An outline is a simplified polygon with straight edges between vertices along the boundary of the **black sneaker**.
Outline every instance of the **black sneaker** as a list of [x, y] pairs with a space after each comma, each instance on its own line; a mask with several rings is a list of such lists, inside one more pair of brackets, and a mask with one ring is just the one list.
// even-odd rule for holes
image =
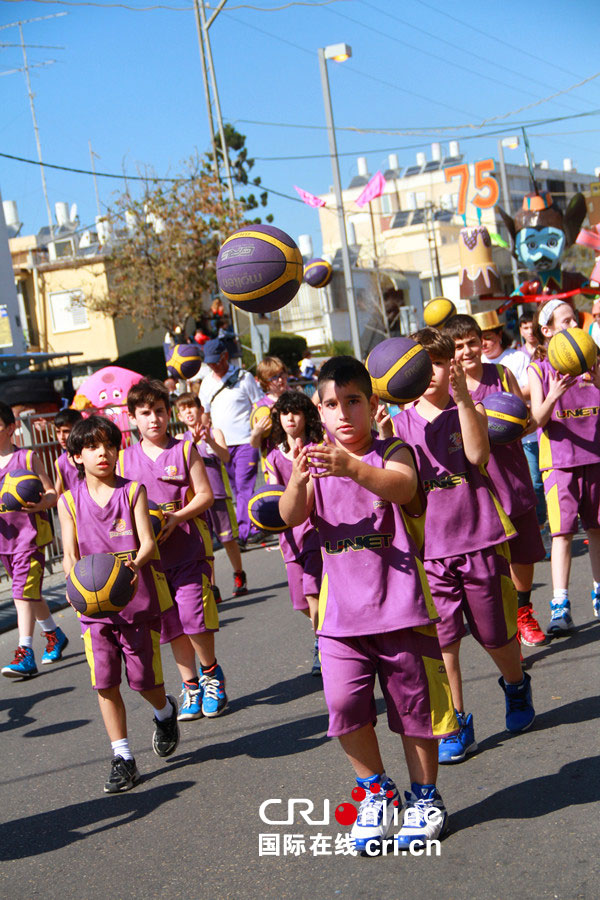
[[232, 597], [239, 597], [244, 595], [248, 593], [246, 573], [242, 570], [238, 572], [234, 572], [234, 589], [232, 593]]
[[218, 604], [222, 602], [222, 598], [219, 587], [213, 584], [212, 588], [215, 601]]
[[153, 750], [157, 756], [162, 758], [170, 756], [176, 749], [178, 745], [180, 737], [178, 722], [178, 705], [176, 699], [171, 695], [167, 695], [167, 699], [172, 705], [173, 711], [170, 717], [162, 722], [154, 718], [155, 729], [152, 742]]
[[134, 759], [125, 760], [120, 756], [115, 756], [111, 762], [111, 769], [109, 777], [104, 786], [104, 793], [117, 793], [126, 791], [131, 789], [139, 783], [141, 778]]
[[319, 653], [319, 647], [318, 638], [315, 638], [313, 653], [313, 659], [311, 671], [311, 675], [314, 677], [322, 677], [321, 663]]

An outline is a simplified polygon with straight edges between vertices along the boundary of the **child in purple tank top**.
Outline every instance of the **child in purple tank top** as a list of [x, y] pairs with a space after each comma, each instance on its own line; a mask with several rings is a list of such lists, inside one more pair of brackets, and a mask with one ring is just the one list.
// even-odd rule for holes
[[477, 749], [472, 715], [465, 712], [459, 656], [461, 641], [466, 633], [462, 615], [467, 618], [473, 635], [491, 656], [502, 676], [499, 680], [506, 699], [506, 727], [513, 733], [527, 730], [536, 716], [531, 702], [530, 676], [522, 673], [516, 631], [516, 593], [509, 576], [509, 538], [514, 537], [515, 531], [493, 491], [492, 483], [485, 469], [490, 450], [485, 409], [470, 397], [464, 370], [454, 359], [454, 343], [448, 335], [426, 327], [413, 336], [429, 353], [433, 366], [430, 386], [412, 408], [400, 412], [393, 420], [395, 433], [413, 447], [417, 461], [417, 469], [426, 490], [428, 503], [425, 524], [425, 566], [434, 601], [441, 618], [437, 630], [460, 727], [459, 733], [440, 742], [439, 763], [457, 763]]
[[[292, 472], [293, 453], [298, 438], [303, 445], [322, 442], [323, 433], [317, 409], [306, 394], [296, 391], [283, 392], [273, 407], [273, 421], [272, 440], [274, 445], [265, 460], [267, 479], [269, 484], [288, 485]], [[316, 633], [318, 616], [318, 598], [321, 585], [322, 567], [321, 551], [318, 534], [308, 518], [304, 523], [279, 535], [280, 546], [285, 565], [293, 608], [308, 616]], [[315, 636], [311, 674], [316, 677], [321, 675], [318, 640]]]
[[104, 786], [105, 793], [116, 793], [132, 789], [141, 779], [129, 744], [125, 708], [120, 690], [121, 668], [124, 660], [129, 685], [154, 708], [153, 750], [160, 757], [170, 756], [179, 743], [176, 700], [164, 691], [159, 642], [161, 611], [172, 604], [164, 576], [159, 568], [159, 555], [149, 516], [145, 488], [117, 476], [115, 470], [122, 435], [116, 425], [105, 417], [91, 416], [75, 425], [68, 441], [68, 450], [80, 469], [81, 477], [76, 487], [62, 495], [58, 504], [64, 553], [63, 568], [66, 576], [79, 559], [94, 553], [112, 553], [123, 559], [136, 584], [136, 593], [122, 611], [97, 618], [81, 616], [86, 654], [90, 667], [93, 687], [97, 690], [101, 713], [111, 743], [112, 755], [110, 775]]
[[[515, 527], [517, 535], [511, 542], [511, 557], [510, 572], [517, 591], [518, 608], [517, 625], [519, 641], [526, 646], [537, 646], [545, 644], [547, 640], [535, 617], [531, 602], [535, 562], [544, 559], [545, 553], [535, 512], [536, 499], [530, 472], [522, 445], [519, 440], [506, 445], [492, 445], [487, 469], [502, 505]], [[523, 399], [514, 374], [500, 365], [482, 363], [482, 332], [477, 322], [471, 316], [457, 315], [447, 321], [444, 330], [455, 342], [455, 359], [460, 362], [466, 374], [468, 388], [474, 401], [479, 404], [490, 393], [506, 390]]]
[[569, 634], [573, 627], [568, 591], [573, 536], [578, 530], [578, 516], [587, 533], [593, 580], [592, 593], [593, 615], [600, 618], [600, 369], [597, 364], [590, 372], [578, 377], [563, 376], [555, 372], [546, 357], [546, 347], [553, 335], [564, 329], [578, 326], [571, 304], [550, 299], [539, 306], [534, 316], [534, 333], [540, 342], [528, 371], [531, 395], [532, 410], [538, 426], [540, 454], [539, 459], [547, 502], [549, 525], [552, 541], [551, 557], [553, 597], [550, 603], [551, 615], [548, 633], [556, 636]]
[[[131, 424], [139, 430], [141, 441], [121, 452], [118, 467], [120, 474], [145, 484], [150, 499], [159, 504], [165, 513], [166, 525], [159, 537], [161, 559], [175, 605], [162, 618], [161, 643], [170, 643], [182, 680], [182, 704], [180, 720], [219, 716], [227, 706], [224, 674], [216, 659], [214, 633], [219, 627], [217, 609], [212, 588], [212, 547], [209, 530], [202, 515], [213, 503], [213, 494], [203, 462], [192, 441], [177, 441], [168, 432], [170, 408], [168, 391], [160, 381], [143, 379], [129, 390], [127, 400]], [[196, 656], [200, 663], [202, 676], [198, 676]]]
[[415, 841], [441, 837], [446, 828], [447, 814], [437, 788], [437, 738], [456, 732], [457, 725], [434, 623], [437, 618], [421, 559], [424, 501], [410, 449], [401, 440], [374, 440], [370, 426], [378, 405], [366, 368], [354, 358], [345, 356], [330, 359], [321, 369], [318, 383], [319, 409], [328, 436], [324, 445], [304, 447], [297, 440], [291, 478], [279, 504], [284, 520], [296, 528], [310, 516], [318, 529], [323, 556], [323, 580], [320, 594], [318, 629], [324, 691], [329, 713], [329, 736], [337, 736], [356, 773], [359, 796], [363, 797], [351, 837], [357, 849], [373, 852], [393, 827], [394, 800], [399, 805], [397, 788], [385, 772], [375, 731], [374, 679], [378, 675], [386, 701], [389, 727], [401, 735], [411, 782], [401, 826], [394, 838], [401, 849], [407, 848]]
[[12, 594], [17, 613], [19, 641], [13, 660], [1, 669], [4, 677], [26, 679], [38, 674], [33, 649], [33, 638], [35, 622], [39, 623], [46, 641], [46, 647], [41, 660], [42, 664], [50, 664], [59, 660], [68, 642], [66, 635], [58, 628], [42, 595], [44, 564], [44, 548], [52, 539], [52, 532], [46, 510], [56, 505], [56, 494], [40, 459], [33, 451], [17, 447], [13, 442], [16, 421], [11, 407], [0, 401], [0, 484], [9, 475], [18, 470], [28, 469], [41, 479], [44, 492], [38, 503], [29, 503], [21, 510], [11, 511], [0, 502], [0, 560], [12, 581]]
[[67, 490], [71, 489], [77, 484], [78, 476], [78, 469], [66, 450], [68, 438], [75, 424], [83, 418], [80, 411], [73, 409], [60, 410], [53, 421], [57, 440], [63, 452], [55, 461], [56, 476], [55, 481], [55, 489], [58, 497]]
[[[185, 423], [189, 430], [177, 438], [191, 441], [195, 444], [204, 464], [214, 497], [214, 504], [206, 510], [204, 515], [214, 537], [218, 539], [225, 549], [233, 570], [234, 581], [233, 598], [247, 594], [247, 578], [242, 566], [241, 554], [238, 542], [238, 524], [228, 474], [225, 466], [231, 459], [222, 430], [206, 426], [203, 422], [204, 410], [198, 397], [188, 391], [178, 396], [175, 404], [180, 421]], [[218, 588], [213, 584], [216, 602], [220, 603], [221, 597]]]

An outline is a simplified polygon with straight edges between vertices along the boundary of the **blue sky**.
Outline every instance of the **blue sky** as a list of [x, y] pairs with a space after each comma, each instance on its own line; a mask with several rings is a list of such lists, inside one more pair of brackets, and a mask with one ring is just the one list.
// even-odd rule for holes
[[[346, 185], [356, 172], [356, 156], [366, 155], [371, 173], [385, 167], [388, 152], [398, 152], [401, 166], [412, 164], [419, 149], [428, 153], [432, 141], [458, 140], [469, 161], [495, 155], [498, 135], [516, 133], [515, 125], [551, 118], [578, 116], [560, 122], [527, 125], [534, 156], [560, 168], [564, 157], [571, 157], [579, 171], [592, 173], [600, 161], [600, 77], [544, 103], [537, 102], [596, 74], [600, 67], [597, 54], [597, 4], [592, 0], [546, 0], [449, 3], [445, 0], [342, 0], [323, 4], [313, 0], [278, 10], [287, 0], [229, 0], [210, 30], [224, 117], [247, 135], [249, 150], [265, 186], [292, 197], [294, 183], [315, 194], [327, 190], [332, 182], [316, 48], [344, 40], [353, 47], [353, 59], [329, 66], [342, 181]], [[24, 25], [30, 65], [56, 59], [54, 64], [30, 69], [44, 161], [89, 170], [88, 140], [93, 144], [98, 172], [135, 174], [149, 170], [161, 176], [177, 174], [188, 155], [208, 148], [208, 131], [193, 10], [190, 0], [122, 0], [130, 9], [106, 1], [64, 3], [3, 0], [0, 4], [0, 26], [65, 11], [68, 15]], [[19, 47], [0, 46], [0, 153], [36, 159], [36, 149], [24, 76], [9, 70], [23, 66]], [[46, 221], [39, 168], [0, 157], [0, 188], [4, 200], [17, 200], [24, 233], [36, 232]], [[97, 212], [92, 177], [46, 169], [51, 206], [57, 201], [77, 202], [82, 225], [92, 223]], [[277, 225], [293, 235], [312, 233], [316, 253], [320, 252], [318, 213], [299, 202], [272, 194], [269, 205]], [[99, 178], [101, 205], [109, 205], [122, 184], [117, 179]], [[394, 131], [421, 130], [420, 135], [346, 132], [344, 127]], [[18, 44], [18, 28], [0, 29], [0, 45]], [[523, 161], [523, 150], [507, 151], [507, 160]], [[140, 6], [174, 7], [140, 11]]]

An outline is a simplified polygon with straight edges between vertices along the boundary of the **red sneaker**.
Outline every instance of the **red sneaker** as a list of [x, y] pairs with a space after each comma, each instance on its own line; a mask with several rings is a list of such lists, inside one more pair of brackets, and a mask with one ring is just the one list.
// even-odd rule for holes
[[527, 605], [519, 609], [517, 613], [517, 625], [519, 640], [523, 645], [534, 647], [544, 645], [548, 643], [548, 638], [541, 629], [534, 616], [531, 604]]
[[247, 584], [246, 574], [243, 570], [239, 572], [234, 572], [234, 589], [232, 595], [234, 597], [239, 597], [244, 595], [248, 593]]

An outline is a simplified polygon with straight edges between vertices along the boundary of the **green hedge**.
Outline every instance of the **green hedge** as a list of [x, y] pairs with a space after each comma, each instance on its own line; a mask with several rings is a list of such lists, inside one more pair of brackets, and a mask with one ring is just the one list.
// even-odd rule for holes
[[279, 357], [285, 364], [290, 372], [294, 372], [297, 368], [307, 348], [307, 340], [302, 336], [294, 334], [273, 332], [270, 337], [269, 352], [270, 355]]
[[167, 377], [163, 346], [158, 347], [142, 348], [120, 356], [113, 364], [125, 368], [135, 371], [143, 375], [163, 380]]

